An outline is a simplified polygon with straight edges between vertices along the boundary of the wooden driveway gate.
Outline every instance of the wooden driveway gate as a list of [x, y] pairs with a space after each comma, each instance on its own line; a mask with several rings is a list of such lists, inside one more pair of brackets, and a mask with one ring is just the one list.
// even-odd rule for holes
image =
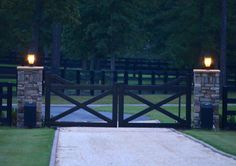
[[[45, 108], [45, 124], [48, 126], [79, 126], [102, 127], [116, 127], [117, 125], [117, 99], [116, 88], [115, 86], [95, 85], [84, 85], [72, 84], [69, 82], [55, 75], [50, 75], [46, 76], [46, 85]], [[51, 93], [53, 93], [58, 96], [75, 105], [75, 106], [60, 114], [53, 117], [51, 117], [50, 103], [51, 101]], [[75, 122], [61, 121], [62, 118], [78, 110], [82, 109], [86, 111], [103, 121], [101, 122]], [[88, 105], [93, 103], [107, 96], [112, 94], [112, 117], [110, 118], [104, 115], [88, 106]], [[86, 101], [82, 102], [80, 102], [67, 95], [63, 93], [65, 89], [84, 90], [100, 90], [102, 93]]]
[[[157, 127], [188, 128], [191, 126], [191, 80], [184, 77], [179, 78], [171, 82], [161, 85], [151, 85], [146, 86], [140, 85], [135, 86], [120, 84], [110, 85], [83, 85], [73, 84], [55, 75], [46, 75], [46, 85], [45, 108], [45, 124], [48, 126], [80, 126], [103, 127]], [[52, 93], [75, 105], [64, 112], [52, 117], [51, 114], [50, 106], [51, 100], [51, 95]], [[180, 111], [178, 116], [160, 106], [162, 106], [177, 98], [179, 98], [184, 95], [186, 96], [186, 101], [185, 108], [186, 106], [185, 118], [180, 117]], [[102, 121], [96, 122], [83, 122], [63, 121], [62, 118], [68, 115], [73, 113], [80, 109], [82, 109], [92, 114]], [[175, 121], [175, 123], [162, 123], [138, 122], [132, 121], [152, 111], [156, 111], [161, 113]], [[111, 112], [112, 116], [108, 117], [97, 111], [88, 105], [102, 99], [108, 95], [112, 95], [112, 108]], [[125, 118], [125, 104], [124, 99], [126, 95], [140, 102], [144, 105], [147, 105], [148, 107], [141, 111], [130, 116]], [[165, 90], [171, 91], [175, 93], [170, 96], [156, 103], [150, 101], [133, 92], [144, 91], [167, 91]], [[101, 93], [84, 102], [80, 102], [76, 100], [72, 97], [64, 93], [65, 89], [72, 89], [76, 91], [87, 90], [92, 91], [97, 91], [101, 92]], [[180, 109], [180, 102], [175, 105]]]
[[[181, 77], [173, 81], [162, 85], [146, 86], [136, 86], [124, 85], [119, 88], [119, 111], [118, 109], [119, 115], [119, 126], [122, 127], [160, 127], [183, 128], [190, 128], [191, 126], [191, 81], [190, 77], [186, 78], [187, 77]], [[124, 110], [125, 112], [124, 104], [124, 96], [128, 96], [148, 106], [148, 107], [141, 111], [126, 118], [124, 118]], [[171, 96], [166, 97], [160, 101], [156, 103], [153, 103], [146, 99], [141, 96], [138, 95], [131, 91], [167, 91], [167, 89], [172, 92]], [[153, 122], [144, 122], [132, 121], [150, 112], [153, 111], [159, 112], [163, 114], [167, 117], [175, 121], [175, 123], [171, 123], [159, 122], [161, 123]], [[160, 107], [174, 100], [175, 99], [179, 98], [184, 95], [186, 96], [185, 110], [185, 118], [182, 118], [180, 115], [181, 106], [180, 99], [178, 104], [176, 104], [176, 105], [179, 110], [179, 111], [178, 115], [176, 115], [172, 112]]]

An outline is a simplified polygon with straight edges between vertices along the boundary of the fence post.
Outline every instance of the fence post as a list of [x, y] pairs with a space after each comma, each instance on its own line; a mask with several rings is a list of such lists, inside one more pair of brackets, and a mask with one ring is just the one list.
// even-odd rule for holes
[[2, 104], [3, 92], [3, 88], [0, 84], [0, 117], [1, 119], [2, 111]]
[[[0, 84], [0, 117], [1, 119], [2, 111], [2, 103], [3, 99], [2, 101], [3, 97], [3, 88]], [[1, 121], [0, 120], [0, 122], [1, 122]]]
[[[94, 85], [94, 80], [95, 74], [94, 76], [94, 71], [90, 71], [90, 84], [93, 85]], [[90, 95], [94, 96], [94, 90], [90, 90]]]
[[12, 85], [10, 84], [8, 84], [7, 91], [7, 122], [9, 126], [11, 126], [12, 120]]
[[222, 103], [222, 127], [224, 130], [227, 125], [227, 113], [226, 115], [227, 109], [227, 87], [223, 87]]
[[114, 84], [113, 86], [113, 90], [112, 103], [112, 125], [113, 127], [117, 127], [118, 112], [117, 108], [118, 110], [118, 84]]
[[106, 76], [105, 75], [105, 71], [102, 71], [101, 74], [101, 84], [104, 85], [105, 85], [105, 80]]
[[179, 76], [179, 69], [176, 69], [176, 78], [180, 77]]
[[[80, 72], [80, 70], [76, 70], [76, 83], [79, 84], [80, 84], [81, 77]], [[80, 95], [80, 90], [78, 88], [76, 91], [77, 96], [78, 95]]]
[[118, 106], [119, 110], [119, 122], [118, 126], [120, 127], [124, 126], [123, 122], [124, 124], [124, 86], [123, 84], [119, 84], [118, 87], [117, 91], [118, 93], [119, 98], [118, 96], [119, 103], [118, 101], [119, 108]]
[[186, 115], [187, 127], [190, 128], [191, 128], [191, 99], [192, 83], [192, 79], [190, 75], [185, 76], [187, 77], [187, 81], [186, 84], [187, 82], [186, 88], [187, 92], [186, 90]]
[[[154, 85], [155, 85], [155, 73], [156, 72], [152, 71], [151, 76], [151, 84]], [[155, 90], [154, 91], [153, 89], [152, 94], [155, 94]]]
[[128, 85], [128, 76], [129, 78], [128, 73], [127, 71], [124, 71], [124, 84]]
[[[168, 74], [165, 70], [164, 72], [164, 83], [165, 85], [168, 81]], [[164, 90], [164, 94], [167, 94], [167, 88], [165, 86]]]
[[236, 71], [234, 69], [234, 86], [236, 83]]
[[45, 125], [49, 127], [50, 127], [50, 102], [51, 104], [50, 99], [50, 89], [51, 87], [50, 76], [46, 76], [45, 83], [46, 87], [44, 88], [46, 89], [45, 96]]
[[[138, 85], [142, 85], [142, 71], [139, 71], [138, 74]], [[143, 93], [141, 92], [143, 91], [139, 90], [139, 94]]]
[[65, 79], [66, 79], [66, 68], [64, 66], [62, 70], [61, 68], [61, 77]]
[[117, 71], [113, 71], [112, 74], [112, 78], [113, 82], [112, 82], [114, 85], [117, 81]]
[[[106, 75], [105, 77], [105, 71], [101, 71], [101, 84], [104, 85], [105, 85], [105, 79]], [[101, 90], [101, 93], [105, 92], [103, 91], [105, 90]]]

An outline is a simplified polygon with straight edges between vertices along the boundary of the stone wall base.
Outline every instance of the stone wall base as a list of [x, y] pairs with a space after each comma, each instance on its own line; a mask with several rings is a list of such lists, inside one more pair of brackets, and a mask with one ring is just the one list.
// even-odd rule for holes
[[25, 127], [24, 124], [24, 107], [25, 103], [35, 103], [36, 105], [36, 127], [41, 127], [42, 125], [42, 91], [43, 71], [43, 67], [34, 67], [22, 66], [18, 66], [17, 69], [18, 78], [17, 85], [17, 127], [21, 127], [19, 128]]

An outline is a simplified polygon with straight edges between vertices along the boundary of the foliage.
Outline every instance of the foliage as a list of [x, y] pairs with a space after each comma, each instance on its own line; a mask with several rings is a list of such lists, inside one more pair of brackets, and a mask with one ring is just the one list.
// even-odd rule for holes
[[[105, 57], [116, 56], [125, 57], [129, 56], [136, 57], [151, 57], [165, 59], [174, 61], [174, 64], [180, 66], [194, 66], [203, 52], [210, 51], [214, 52], [219, 56], [220, 44], [221, 2], [217, 0], [151, 0], [147, 1], [143, 0], [101, 0], [99, 1], [89, 0], [12, 0], [1, 0], [0, 3], [0, 56], [7, 55], [11, 52], [24, 52], [28, 49], [32, 33], [32, 22], [34, 19], [34, 10], [36, 1], [42, 1], [43, 7], [40, 25], [40, 46], [42, 50], [46, 46], [50, 51], [51, 44], [52, 22], [58, 22], [63, 25], [62, 44], [62, 53], [67, 56], [76, 58]], [[236, 4], [235, 0], [228, 0], [228, 45], [227, 56], [232, 60], [236, 53], [235, 46], [236, 20], [235, 22], [236, 14], [234, 8]]]
[[41, 13], [40, 13], [40, 20], [38, 20], [40, 27], [39, 26], [40, 32], [40, 45], [42, 50], [46, 46], [50, 47], [51, 41], [51, 27], [53, 22], [60, 22], [64, 24], [64, 25], [77, 24], [79, 23], [79, 19], [78, 0], [20, 0], [22, 1], [14, 0], [10, 1], [6, 0], [2, 0], [0, 3], [0, 22], [1, 20], [0, 29], [0, 42], [1, 46], [0, 51], [0, 56], [8, 55], [12, 52], [17, 52], [22, 54], [28, 51], [30, 45], [32, 33], [32, 28], [33, 20], [39, 18], [35, 18], [35, 7], [37, 3], [42, 3], [43, 8]]

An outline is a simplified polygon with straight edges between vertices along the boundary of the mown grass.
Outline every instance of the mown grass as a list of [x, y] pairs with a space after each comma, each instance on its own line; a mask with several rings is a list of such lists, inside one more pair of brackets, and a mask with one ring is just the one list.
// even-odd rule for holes
[[50, 155], [53, 139], [54, 134], [54, 130], [52, 129], [20, 129], [4, 127], [0, 127], [0, 165], [5, 166], [14, 166], [12, 165], [21, 166], [45, 166], [49, 165]]
[[220, 150], [225, 152], [236, 156], [236, 132], [234, 131], [219, 131], [203, 130], [199, 130], [194, 129], [190, 130], [186, 130], [182, 131], [184, 133], [192, 136], [207, 143]]

